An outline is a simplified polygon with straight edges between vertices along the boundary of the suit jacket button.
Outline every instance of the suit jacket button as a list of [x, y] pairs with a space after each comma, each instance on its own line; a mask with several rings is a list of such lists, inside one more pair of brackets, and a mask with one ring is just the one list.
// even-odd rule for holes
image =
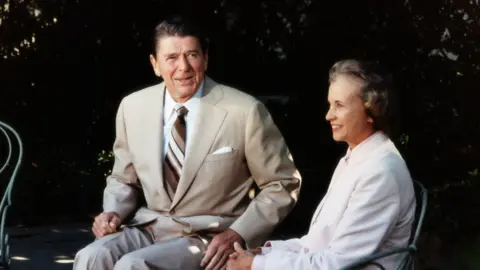
[[175, 210], [171, 210], [170, 209], [169, 214], [174, 215], [175, 215]]

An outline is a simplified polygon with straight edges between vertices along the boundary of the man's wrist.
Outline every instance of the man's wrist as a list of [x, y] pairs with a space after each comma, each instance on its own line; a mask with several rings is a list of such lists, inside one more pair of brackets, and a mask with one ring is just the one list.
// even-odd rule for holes
[[114, 215], [120, 219], [120, 215], [115, 211], [109, 211], [111, 212], [107, 212]]
[[108, 213], [112, 213], [116, 214], [123, 223], [123, 220], [131, 214], [129, 211], [124, 211], [126, 210], [118, 207], [105, 207], [104, 205], [103, 212]]
[[235, 242], [237, 242], [242, 245], [246, 242], [245, 241], [240, 234], [233, 229], [232, 228], [228, 228], [227, 231], [230, 231], [230, 234], [233, 235]]

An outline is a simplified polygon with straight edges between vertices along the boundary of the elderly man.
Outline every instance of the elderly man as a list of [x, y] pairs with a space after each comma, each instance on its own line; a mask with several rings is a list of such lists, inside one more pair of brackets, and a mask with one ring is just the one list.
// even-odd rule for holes
[[[264, 105], [253, 97], [233, 88], [217, 83], [205, 75], [208, 63], [208, 43], [196, 25], [179, 17], [161, 22], [155, 29], [153, 52], [150, 59], [155, 74], [163, 78], [163, 82], [130, 94], [121, 101], [116, 118], [116, 137], [114, 145], [115, 163], [104, 192], [103, 212], [96, 217], [92, 229], [97, 239], [77, 253], [73, 269], [223, 269], [236, 241], [251, 247], [260, 244], [274, 228], [291, 210], [297, 201], [301, 180], [285, 141]], [[254, 183], [261, 190], [253, 200], [249, 200], [248, 193]]]

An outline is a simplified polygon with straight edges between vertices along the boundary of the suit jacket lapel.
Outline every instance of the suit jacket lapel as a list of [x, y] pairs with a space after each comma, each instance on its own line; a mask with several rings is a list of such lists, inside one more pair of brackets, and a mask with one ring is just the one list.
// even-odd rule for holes
[[171, 208], [174, 208], [181, 200], [185, 195], [192, 184], [199, 169], [209, 151], [212, 144], [227, 114], [226, 111], [214, 105], [223, 97], [223, 91], [215, 83], [206, 76], [204, 88], [204, 93], [200, 101], [199, 110], [192, 136], [190, 142], [187, 141], [187, 147], [183, 172], [176, 191]]
[[[145, 132], [145, 144], [152, 146], [148, 149], [151, 162], [150, 164], [151, 168], [150, 172], [152, 179], [163, 179], [162, 157], [163, 147], [163, 114], [165, 85], [163, 82], [156, 86], [149, 99], [143, 104], [141, 104], [146, 115], [140, 120], [144, 123], [141, 125], [151, 129], [151, 132]], [[160, 194], [161, 201], [164, 198], [170, 202], [169, 196], [164, 187], [163, 181], [155, 181], [152, 183]]]

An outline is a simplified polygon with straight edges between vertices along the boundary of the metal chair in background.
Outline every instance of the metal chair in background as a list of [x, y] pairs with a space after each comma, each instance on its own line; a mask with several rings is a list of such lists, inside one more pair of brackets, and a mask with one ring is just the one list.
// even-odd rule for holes
[[[1, 218], [0, 225], [0, 269], [9, 269], [10, 263], [10, 256], [9, 235], [5, 228], [8, 210], [12, 204], [11, 195], [15, 179], [17, 175], [22, 162], [23, 154], [23, 145], [19, 135], [12, 127], [5, 123], [0, 121], [0, 136], [5, 137], [7, 148], [7, 154], [4, 165], [0, 163], [0, 173], [1, 179], [6, 179], [8, 180], [0, 205], [0, 214]], [[18, 153], [15, 158], [15, 148], [17, 148]]]
[[414, 259], [417, 252], [417, 244], [421, 231], [427, 208], [428, 196], [426, 188], [419, 181], [414, 181], [415, 195], [417, 204], [416, 209], [415, 220], [410, 241], [408, 247], [406, 247], [389, 250], [368, 256], [340, 269], [341, 270], [357, 270], [362, 269], [370, 265], [376, 266], [378, 269], [387, 270], [377, 261], [382, 258], [398, 254], [405, 254], [399, 265], [397, 266], [396, 270], [410, 270], [414, 268]]

